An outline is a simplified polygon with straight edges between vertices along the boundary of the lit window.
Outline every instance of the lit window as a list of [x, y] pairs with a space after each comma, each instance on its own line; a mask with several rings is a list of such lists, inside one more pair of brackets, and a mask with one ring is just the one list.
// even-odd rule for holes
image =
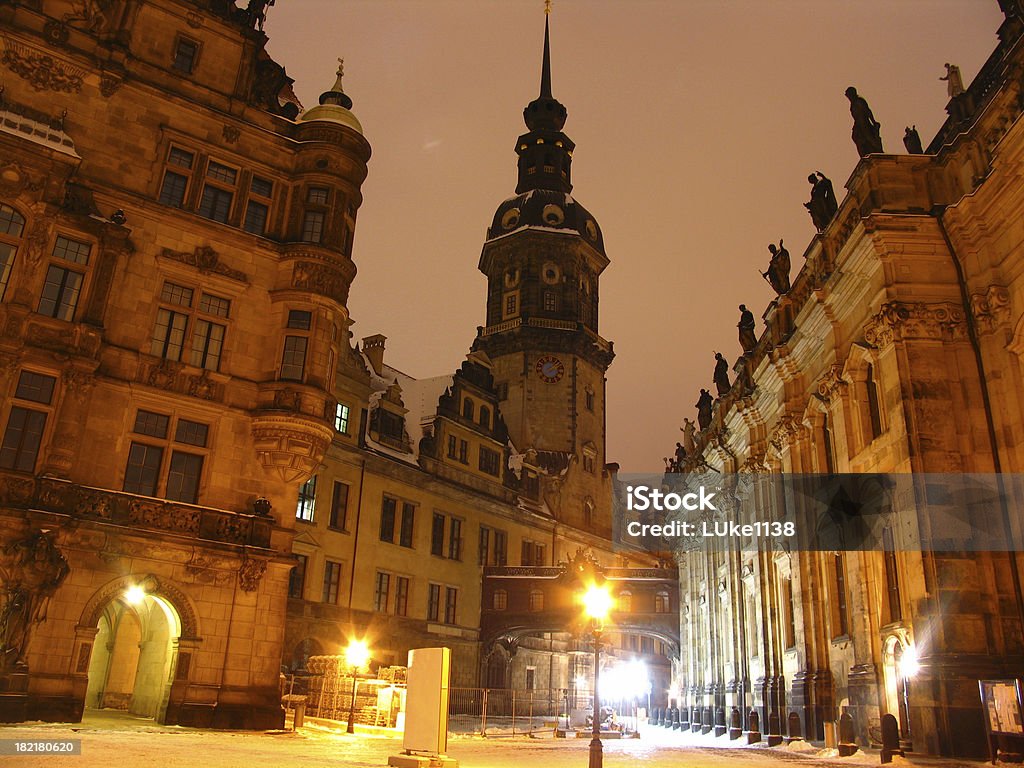
[[297, 502], [296, 518], [305, 522], [313, 522], [317, 485], [317, 476], [313, 475], [300, 487]]
[[338, 433], [347, 434], [348, 432], [350, 410], [349, 406], [339, 403], [336, 405], [335, 424], [335, 429]]

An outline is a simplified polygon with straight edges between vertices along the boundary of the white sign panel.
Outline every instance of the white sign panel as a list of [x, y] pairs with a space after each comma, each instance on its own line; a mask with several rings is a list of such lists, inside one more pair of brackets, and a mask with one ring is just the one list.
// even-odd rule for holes
[[445, 755], [447, 744], [450, 662], [450, 648], [427, 648], [410, 650], [408, 658], [407, 701], [403, 746], [406, 751], [427, 753], [433, 755]]

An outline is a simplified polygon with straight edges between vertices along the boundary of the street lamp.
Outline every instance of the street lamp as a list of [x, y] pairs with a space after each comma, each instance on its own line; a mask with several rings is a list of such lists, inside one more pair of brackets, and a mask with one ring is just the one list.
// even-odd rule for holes
[[603, 768], [603, 749], [600, 736], [600, 706], [598, 689], [600, 665], [601, 636], [603, 625], [613, 605], [613, 599], [607, 589], [592, 584], [584, 594], [582, 600], [586, 614], [591, 620], [594, 639], [594, 676], [592, 737], [589, 754], [589, 768]]
[[347, 664], [351, 667], [352, 683], [352, 691], [347, 726], [347, 733], [354, 733], [354, 710], [356, 702], [357, 682], [357, 673], [366, 663], [369, 657], [369, 651], [365, 642], [352, 639], [349, 644], [345, 653]]

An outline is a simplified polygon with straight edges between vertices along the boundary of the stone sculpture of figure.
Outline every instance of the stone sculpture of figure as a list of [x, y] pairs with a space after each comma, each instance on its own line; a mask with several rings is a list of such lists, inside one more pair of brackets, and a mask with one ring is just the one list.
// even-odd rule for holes
[[67, 576], [70, 570], [65, 559], [56, 546], [54, 532], [41, 532], [3, 547], [0, 551], [0, 636], [0, 671], [10, 671], [22, 662], [28, 643], [31, 627], [45, 620], [48, 601]]
[[250, 23], [259, 30], [263, 31], [266, 19], [267, 8], [274, 6], [276, 0], [249, 0], [246, 10]]
[[754, 386], [747, 357], [744, 355], [739, 357], [733, 367], [733, 371], [737, 374], [736, 378], [734, 382], [734, 387], [739, 389], [741, 393], [746, 394], [752, 391]]
[[709, 391], [705, 389], [701, 389], [701, 393], [696, 406], [698, 413], [698, 424], [701, 430], [707, 429], [711, 425], [712, 417], [713, 399]]
[[683, 432], [683, 445], [687, 455], [693, 455], [696, 450], [694, 435], [696, 430], [696, 426], [692, 420], [684, 417], [684, 426], [679, 429]]
[[744, 353], [750, 352], [756, 345], [757, 341], [755, 328], [756, 328], [755, 320], [753, 314], [746, 308], [744, 304], [739, 305], [740, 316], [740, 320], [737, 326], [739, 330], [739, 341]]
[[728, 363], [720, 352], [715, 352], [716, 363], [713, 376], [713, 380], [719, 397], [726, 395], [730, 391], [730, 386], [728, 370]]
[[762, 274], [768, 281], [777, 294], [782, 295], [789, 292], [791, 286], [789, 277], [791, 264], [789, 252], [784, 247], [782, 238], [777, 246], [771, 243], [768, 248], [772, 255], [768, 270]]
[[965, 91], [959, 67], [949, 63], [945, 63], [946, 75], [938, 79], [947, 82], [947, 91], [950, 99], [954, 98], [964, 93]]
[[807, 209], [818, 232], [823, 232], [838, 210], [838, 203], [836, 199], [831, 181], [819, 171], [808, 175], [808, 181], [812, 186], [810, 202], [804, 204]]
[[913, 154], [924, 154], [924, 150], [922, 144], [921, 139], [916, 129], [916, 125], [910, 127], [906, 127], [903, 142], [908, 153]]
[[682, 444], [677, 441], [675, 451], [675, 464], [678, 468], [686, 460], [687, 454]]
[[879, 153], [883, 152], [882, 144], [880, 136], [880, 124], [876, 121], [866, 100], [858, 94], [855, 88], [851, 86], [846, 89], [845, 94], [850, 101], [850, 109], [854, 122], [852, 133], [853, 140], [861, 157], [874, 153]]

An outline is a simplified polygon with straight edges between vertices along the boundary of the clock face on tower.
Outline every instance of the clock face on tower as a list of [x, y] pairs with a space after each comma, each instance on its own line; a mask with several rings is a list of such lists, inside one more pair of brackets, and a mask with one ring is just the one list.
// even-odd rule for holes
[[565, 372], [565, 365], [557, 358], [550, 355], [539, 357], [536, 364], [536, 371], [541, 380], [547, 383], [556, 383], [561, 380]]

